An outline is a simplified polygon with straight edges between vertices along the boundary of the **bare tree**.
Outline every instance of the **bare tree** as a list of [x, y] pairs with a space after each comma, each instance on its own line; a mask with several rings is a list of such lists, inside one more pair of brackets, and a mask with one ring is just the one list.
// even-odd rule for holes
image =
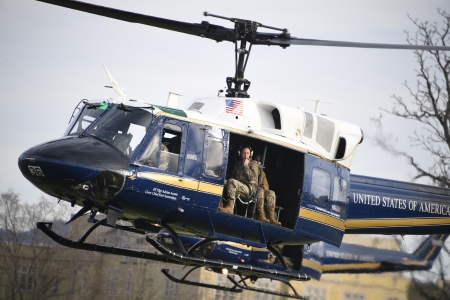
[[46, 299], [63, 296], [58, 291], [58, 286], [67, 280], [68, 275], [65, 271], [65, 262], [71, 259], [68, 251], [62, 255], [57, 252], [59, 248], [47, 237], [40, 233], [36, 227], [36, 222], [41, 221], [52, 220], [62, 213], [55, 210], [55, 206], [43, 197], [35, 204], [22, 204], [18, 194], [11, 190], [0, 194], [0, 294], [0, 298], [9, 299]]
[[[430, 166], [424, 166], [424, 162], [407, 151], [399, 150], [392, 141], [393, 135], [385, 132], [382, 125], [382, 116], [373, 119], [378, 127], [378, 132], [375, 138], [377, 144], [393, 155], [406, 158], [415, 171], [414, 179], [424, 178], [439, 186], [450, 188], [450, 104], [449, 100], [450, 90], [450, 53], [445, 51], [426, 50], [415, 50], [414, 52], [418, 65], [416, 70], [417, 82], [413, 87], [406, 82], [404, 84], [410, 95], [406, 100], [397, 95], [393, 95], [394, 103], [392, 110], [381, 109], [385, 112], [396, 117], [417, 122], [423, 126], [425, 133], [414, 132], [410, 137], [411, 146], [421, 147], [433, 160]], [[450, 291], [448, 279], [448, 262], [450, 255], [448, 247], [444, 247], [439, 258], [432, 271], [425, 273], [413, 273], [408, 299], [450, 299]], [[440, 17], [440, 22], [421, 22], [416, 19], [409, 17], [418, 29], [414, 36], [407, 32], [407, 42], [412, 45], [418, 44], [431, 45], [441, 45], [446, 46], [450, 45], [450, 16], [445, 10], [437, 9]]]
[[[414, 132], [410, 138], [412, 146], [420, 146], [435, 160], [430, 167], [423, 167], [419, 161], [411, 155], [392, 146], [387, 135], [381, 130], [375, 139], [377, 143], [389, 152], [397, 156], [405, 157], [416, 172], [414, 179], [423, 178], [429, 178], [437, 185], [450, 188], [450, 105], [449, 101], [450, 87], [450, 55], [447, 51], [423, 50], [414, 50], [418, 65], [416, 72], [418, 78], [414, 88], [406, 82], [404, 84], [411, 96], [405, 101], [401, 96], [393, 95], [394, 106], [391, 110], [381, 109], [386, 112], [397, 117], [418, 122], [424, 126], [426, 134], [421, 134]], [[446, 11], [438, 9], [438, 14], [443, 18], [439, 23], [420, 22], [410, 17], [411, 21], [415, 24], [418, 30], [414, 35], [407, 34], [407, 42], [412, 45], [417, 44], [450, 46], [450, 16]], [[382, 129], [380, 116], [376, 121], [379, 129]]]

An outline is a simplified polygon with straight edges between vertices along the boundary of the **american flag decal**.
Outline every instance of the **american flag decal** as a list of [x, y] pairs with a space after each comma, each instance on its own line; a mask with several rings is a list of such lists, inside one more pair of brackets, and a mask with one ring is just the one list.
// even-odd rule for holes
[[235, 100], [227, 99], [225, 100], [226, 106], [226, 113], [228, 113], [243, 116], [243, 102], [240, 100]]

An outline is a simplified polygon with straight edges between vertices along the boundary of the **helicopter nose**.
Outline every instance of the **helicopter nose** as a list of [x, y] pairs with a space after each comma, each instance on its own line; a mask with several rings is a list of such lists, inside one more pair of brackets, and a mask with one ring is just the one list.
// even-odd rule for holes
[[47, 194], [73, 203], [87, 201], [104, 202], [114, 199], [122, 189], [125, 181], [125, 176], [128, 171], [128, 157], [109, 144], [91, 137], [67, 137], [47, 142], [31, 148], [20, 155], [18, 165], [24, 177], [41, 190]]

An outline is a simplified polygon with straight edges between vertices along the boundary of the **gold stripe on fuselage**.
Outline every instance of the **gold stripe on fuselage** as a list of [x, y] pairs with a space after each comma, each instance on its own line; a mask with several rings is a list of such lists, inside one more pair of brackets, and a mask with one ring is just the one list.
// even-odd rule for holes
[[395, 218], [388, 219], [368, 219], [346, 220], [346, 229], [353, 228], [369, 228], [374, 227], [378, 228], [383, 227], [392, 227], [399, 226], [397, 227], [419, 226], [442, 225], [450, 225], [450, 218], [409, 218], [405, 219]]
[[340, 264], [326, 265], [322, 266], [322, 270], [323, 272], [330, 271], [336, 271], [344, 269], [375, 269], [380, 268], [381, 264], [382, 263], [353, 263], [351, 264]]
[[199, 182], [198, 180], [187, 179], [187, 178], [165, 174], [153, 172], [138, 172], [139, 176], [155, 181], [160, 183], [187, 189], [192, 190], [198, 190], [198, 191], [215, 195], [222, 195], [223, 186], [215, 184], [203, 182]]
[[302, 207], [301, 207], [299, 216], [305, 219], [306, 219], [321, 223], [331, 226], [343, 231], [345, 230], [345, 221], [329, 215], [306, 208]]
[[[366, 268], [369, 269], [373, 269], [380, 268], [382, 264], [380, 263], [355, 263], [351, 264], [337, 264], [321, 266], [323, 271], [334, 271], [338, 270], [351, 268], [352, 269], [362, 269]], [[400, 267], [403, 266], [425, 266], [428, 262], [432, 254], [437, 250], [435, 245], [430, 250], [423, 261], [411, 261], [405, 260], [395, 264]], [[444, 234], [439, 237], [439, 241], [443, 241], [445, 235]]]
[[303, 258], [302, 261], [302, 266], [308, 267], [315, 270], [319, 272], [322, 272], [322, 268], [324, 268], [320, 264], [314, 261]]

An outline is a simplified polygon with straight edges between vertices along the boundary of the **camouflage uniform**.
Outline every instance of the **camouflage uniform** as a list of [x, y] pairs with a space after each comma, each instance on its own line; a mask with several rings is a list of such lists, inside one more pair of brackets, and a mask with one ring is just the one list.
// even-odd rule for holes
[[[221, 211], [232, 213], [233, 211], [233, 207], [236, 196], [249, 200], [257, 192], [259, 168], [258, 164], [252, 160], [247, 164], [241, 161], [236, 163], [232, 173], [231, 178], [227, 180], [225, 196], [226, 206], [218, 209]], [[269, 222], [269, 220], [265, 218], [264, 211], [264, 190], [261, 188], [257, 196], [257, 211], [258, 215], [257, 219], [264, 222]]]
[[261, 171], [261, 182], [260, 186], [264, 191], [264, 198], [265, 204], [268, 208], [269, 207], [275, 206], [276, 197], [274, 191], [270, 190], [269, 189], [269, 185], [264, 171]]
[[228, 199], [235, 199], [238, 193], [240, 197], [247, 199], [251, 199], [249, 198], [256, 193], [258, 181], [258, 175], [259, 169], [257, 164], [251, 161], [246, 165], [241, 161], [236, 163], [232, 173], [231, 178], [227, 182], [227, 193], [226, 195]]
[[[260, 186], [263, 191], [263, 198], [262, 203], [265, 203], [265, 207], [266, 217], [269, 219], [270, 223], [276, 225], [280, 226], [281, 224], [274, 219], [274, 214], [276, 203], [276, 196], [274, 192], [275, 191], [269, 190], [269, 185], [264, 171], [261, 171], [261, 182]], [[258, 198], [258, 202], [260, 201]]]

